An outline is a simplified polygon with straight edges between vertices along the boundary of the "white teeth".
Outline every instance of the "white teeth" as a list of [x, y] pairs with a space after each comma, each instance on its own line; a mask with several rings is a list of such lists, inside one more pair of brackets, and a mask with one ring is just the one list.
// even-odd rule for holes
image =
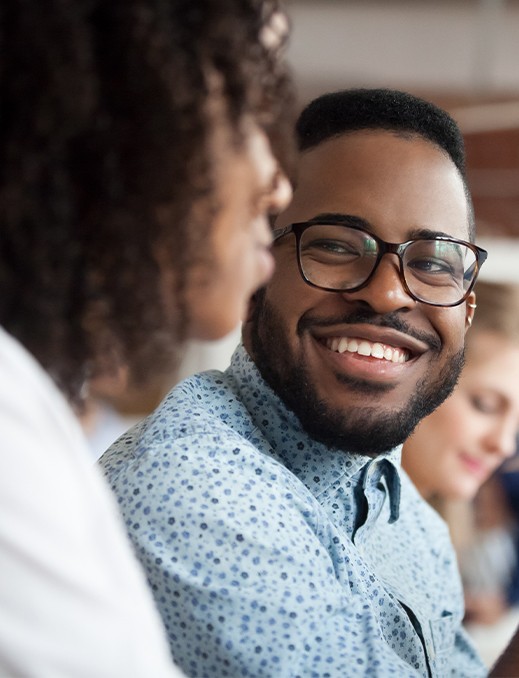
[[348, 345], [348, 339], [346, 338], [341, 338], [339, 341], [338, 346], [336, 350], [340, 353], [344, 353], [347, 349]]
[[359, 345], [356, 339], [350, 339], [348, 342], [348, 352], [350, 352], [354, 353], [358, 351]]
[[384, 350], [383, 346], [379, 343], [375, 343], [372, 347], [371, 351], [371, 355], [374, 357], [379, 358], [384, 358]]
[[358, 347], [357, 353], [364, 356], [371, 356], [371, 345], [366, 341], [361, 341]]
[[325, 345], [331, 350], [341, 354], [346, 351], [364, 356], [370, 356], [379, 359], [383, 359], [389, 362], [398, 363], [404, 363], [409, 359], [406, 351], [393, 347], [385, 346], [379, 342], [371, 343], [366, 340], [359, 340], [354, 338], [340, 337], [334, 337], [325, 340]]

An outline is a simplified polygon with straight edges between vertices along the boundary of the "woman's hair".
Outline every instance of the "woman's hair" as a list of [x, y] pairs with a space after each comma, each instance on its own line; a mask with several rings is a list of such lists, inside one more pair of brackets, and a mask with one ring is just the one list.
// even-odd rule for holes
[[[17, 337], [50, 373], [69, 398], [77, 400], [85, 377], [105, 371], [116, 360], [129, 364], [137, 381], [172, 357], [184, 334], [189, 314], [181, 298], [186, 271], [200, 256], [208, 258], [207, 240], [215, 210], [211, 147], [215, 119], [208, 102], [213, 75], [221, 88], [221, 100], [238, 149], [243, 141], [242, 120], [249, 113], [266, 132], [281, 162], [290, 157], [293, 99], [290, 81], [280, 56], [283, 40], [270, 47], [263, 35], [280, 9], [276, 0], [3, 0], [0, 7], [0, 99], [2, 103], [0, 131], [0, 324]], [[176, 289], [164, 291], [158, 261], [167, 261], [175, 272]], [[207, 217], [195, 221], [191, 207], [202, 200], [207, 203]], [[164, 298], [169, 294], [175, 301], [174, 313], [165, 311]]]
[[476, 284], [475, 288], [477, 308], [475, 312], [473, 324], [467, 335], [466, 341], [469, 348], [472, 335], [480, 331], [492, 331], [519, 345], [519, 285], [511, 283], [507, 284], [483, 281], [479, 280]]

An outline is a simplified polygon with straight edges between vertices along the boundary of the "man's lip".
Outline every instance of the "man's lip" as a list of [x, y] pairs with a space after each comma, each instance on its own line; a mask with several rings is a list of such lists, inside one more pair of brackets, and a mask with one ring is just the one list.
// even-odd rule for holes
[[345, 337], [350, 338], [365, 339], [370, 342], [375, 343], [386, 344], [396, 348], [401, 348], [409, 352], [412, 357], [416, 357], [430, 350], [430, 346], [425, 342], [394, 329], [386, 327], [367, 324], [349, 324], [345, 326], [327, 327], [324, 329], [318, 328], [312, 333], [315, 338], [321, 342], [325, 339], [336, 337]]

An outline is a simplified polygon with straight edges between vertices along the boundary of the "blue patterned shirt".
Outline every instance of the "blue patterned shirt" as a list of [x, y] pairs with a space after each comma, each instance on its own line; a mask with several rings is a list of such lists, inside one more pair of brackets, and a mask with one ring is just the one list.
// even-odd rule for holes
[[102, 459], [103, 468], [116, 495], [138, 555], [144, 565], [168, 633], [173, 655], [188, 675], [197, 677], [238, 676], [324, 677], [377, 676], [482, 676], [487, 674], [460, 625], [463, 612], [462, 593], [454, 555], [444, 523], [422, 499], [400, 467], [400, 450], [375, 458], [336, 451], [310, 439], [296, 418], [264, 382], [242, 346], [237, 349], [227, 372], [206, 372], [187, 379], [171, 391], [157, 411], [117, 441]]

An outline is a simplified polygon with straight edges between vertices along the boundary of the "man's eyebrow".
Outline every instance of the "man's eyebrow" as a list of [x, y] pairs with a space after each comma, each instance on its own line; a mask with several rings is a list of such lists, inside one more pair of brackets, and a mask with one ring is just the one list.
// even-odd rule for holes
[[[433, 239], [441, 237], [459, 239], [455, 236], [451, 234], [442, 231], [438, 231], [430, 229], [424, 228], [417, 228], [410, 231], [409, 235], [409, 239]], [[467, 239], [468, 241], [468, 234]]]
[[367, 220], [361, 217], [354, 215], [342, 213], [320, 213], [312, 217], [307, 221], [312, 221], [318, 223], [320, 220], [325, 222], [330, 221], [334, 223], [357, 227], [369, 231], [373, 231], [373, 225]]

